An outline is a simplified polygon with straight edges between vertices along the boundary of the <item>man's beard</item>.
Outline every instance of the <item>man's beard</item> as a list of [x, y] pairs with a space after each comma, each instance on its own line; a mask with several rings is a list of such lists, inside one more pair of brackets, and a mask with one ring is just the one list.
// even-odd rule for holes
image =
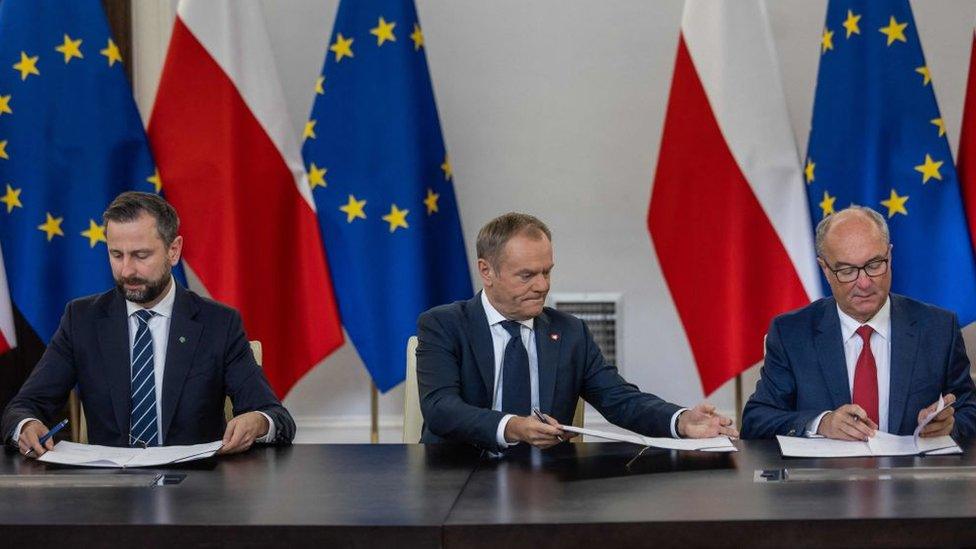
[[[116, 288], [126, 300], [139, 304], [151, 302], [161, 295], [166, 288], [169, 282], [172, 277], [170, 272], [166, 272], [159, 280], [151, 281], [135, 276], [123, 279], [116, 279]], [[141, 284], [145, 287], [141, 289], [126, 289], [125, 284], [136, 285]]]

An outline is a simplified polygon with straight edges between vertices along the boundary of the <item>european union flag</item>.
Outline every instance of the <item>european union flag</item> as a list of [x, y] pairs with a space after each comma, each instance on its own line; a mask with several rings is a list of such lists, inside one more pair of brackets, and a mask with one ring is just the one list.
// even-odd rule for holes
[[812, 219], [816, 221], [852, 203], [873, 207], [887, 217], [893, 242], [893, 291], [956, 311], [963, 325], [976, 320], [976, 266], [964, 214], [957, 177], [918, 34], [908, 0], [830, 1], [820, 45], [821, 56], [805, 172]]
[[0, 196], [0, 234], [12, 300], [42, 341], [49, 342], [69, 299], [107, 290], [113, 283], [105, 245], [105, 229], [100, 214], [119, 192], [135, 189], [150, 191], [158, 181], [145, 134], [124, 70], [120, 51], [112, 38], [99, 0], [56, 1], [52, 0], [4, 0], [0, 5]]
[[405, 379], [405, 343], [415, 331], [416, 317], [429, 307], [471, 296], [472, 289], [448, 156], [445, 151], [425, 56], [423, 34], [412, 0], [341, 1], [310, 118], [305, 128], [303, 151], [344, 327], [380, 391], [387, 391]]

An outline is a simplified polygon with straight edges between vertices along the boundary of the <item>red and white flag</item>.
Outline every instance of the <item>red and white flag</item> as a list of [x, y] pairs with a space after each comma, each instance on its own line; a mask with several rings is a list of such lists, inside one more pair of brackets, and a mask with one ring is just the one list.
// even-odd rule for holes
[[12, 303], [9, 291], [2, 251], [0, 251], [0, 354], [15, 348], [17, 343]]
[[343, 343], [343, 336], [309, 187], [296, 135], [289, 121], [261, 9], [257, 0], [181, 0], [148, 130], [166, 198], [178, 209], [186, 241], [183, 257], [212, 297], [241, 311], [249, 338], [262, 340], [265, 372], [277, 394], [282, 398], [307, 371]]
[[648, 216], [648, 227], [662, 268], [696, 362], [705, 395], [762, 359], [764, 335], [774, 315], [802, 306], [820, 293], [810, 220], [797, 151], [787, 115], [786, 105], [764, 1], [718, 2], [690, 0], [685, 5], [672, 84]]
[[[970, 237], [976, 247], [976, 34], [974, 34], [972, 45], [967, 87], [964, 106], [959, 146], [957, 156], [957, 170], [962, 190], [964, 207], [967, 218]], [[939, 128], [944, 132], [944, 123]]]

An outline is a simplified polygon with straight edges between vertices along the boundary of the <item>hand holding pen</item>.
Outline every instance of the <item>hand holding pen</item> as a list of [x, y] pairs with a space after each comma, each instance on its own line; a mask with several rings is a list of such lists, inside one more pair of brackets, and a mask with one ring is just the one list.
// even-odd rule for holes
[[29, 421], [22, 427], [18, 442], [20, 452], [26, 457], [33, 457], [42, 455], [47, 451], [52, 450], [54, 446], [53, 436], [59, 432], [69, 423], [66, 418], [49, 431], [44, 424], [37, 420], [33, 420]]

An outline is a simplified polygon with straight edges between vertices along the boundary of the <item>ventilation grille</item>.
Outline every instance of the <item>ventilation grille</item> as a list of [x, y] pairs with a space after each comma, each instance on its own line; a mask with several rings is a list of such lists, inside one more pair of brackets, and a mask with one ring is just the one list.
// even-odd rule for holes
[[621, 308], [620, 294], [602, 294], [550, 294], [551, 306], [560, 311], [576, 316], [585, 322], [608, 364], [620, 368], [622, 363], [620, 355], [621, 347], [618, 337], [621, 332], [620, 317]]

